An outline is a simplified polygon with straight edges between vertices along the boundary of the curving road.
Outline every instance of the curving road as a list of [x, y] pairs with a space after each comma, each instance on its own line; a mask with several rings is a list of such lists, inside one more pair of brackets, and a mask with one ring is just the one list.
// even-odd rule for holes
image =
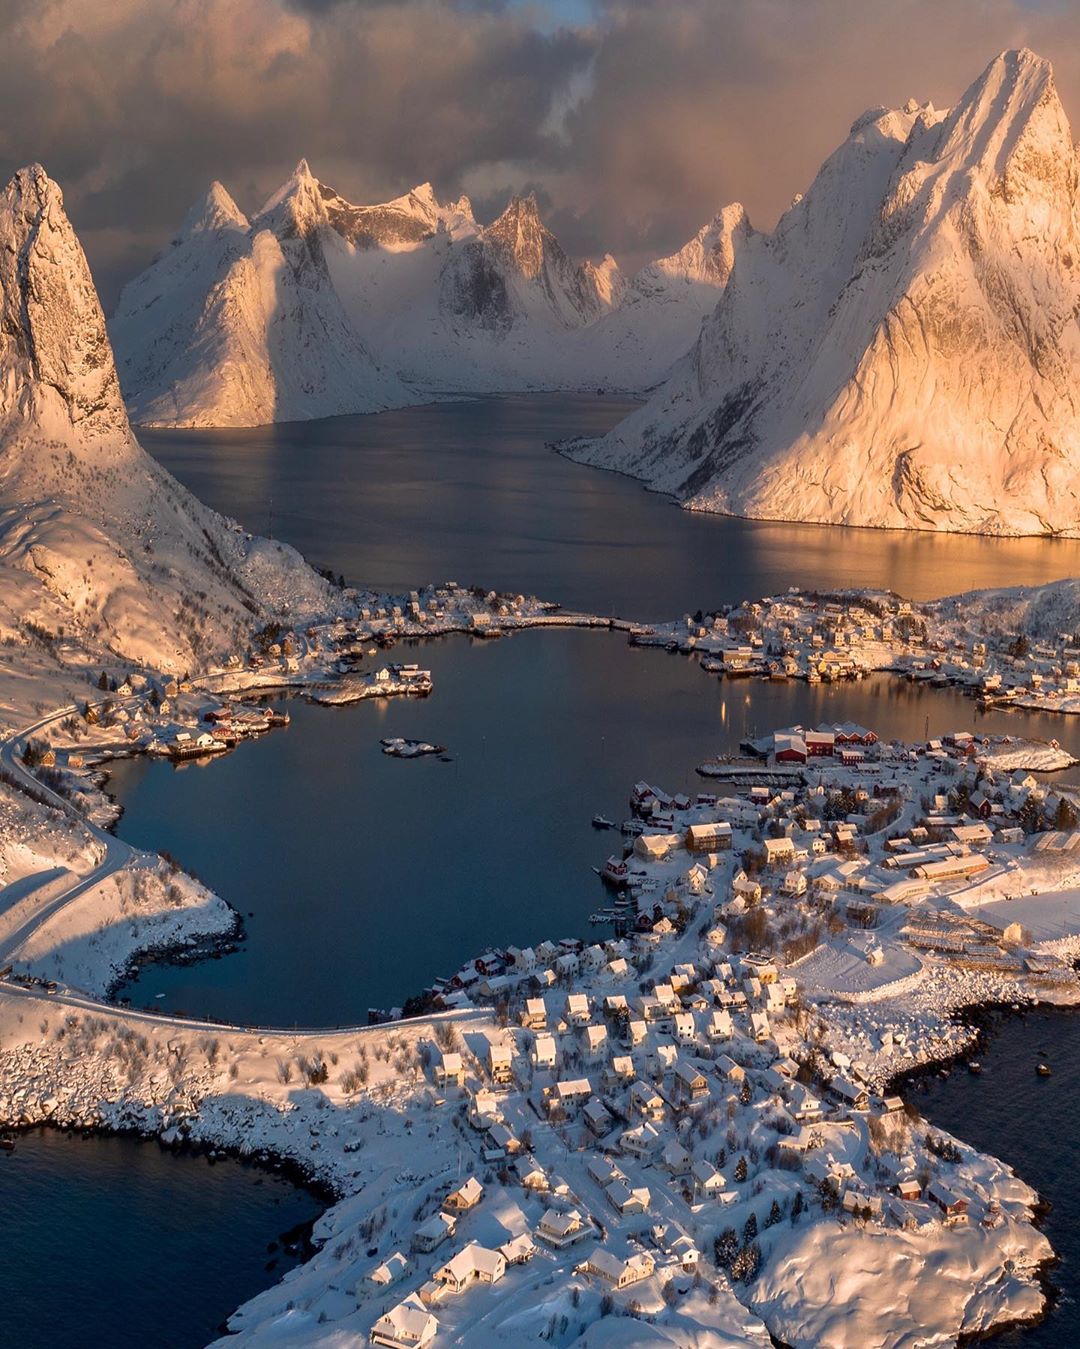
[[[63, 813], [79, 822], [102, 847], [102, 859], [92, 870], [81, 875], [57, 868], [14, 882], [0, 890], [0, 921], [17, 906], [22, 907], [37, 894], [38, 901], [15, 928], [0, 932], [0, 969], [6, 964], [37, 927], [106, 878], [126, 865], [135, 852], [130, 846], [84, 817], [64, 798], [41, 782], [24, 766], [21, 755], [30, 736], [79, 710], [73, 705], [68, 705], [19, 730], [0, 743], [0, 765], [33, 797], [45, 799]], [[65, 875], [71, 878], [68, 883], [57, 888], [57, 882]]]

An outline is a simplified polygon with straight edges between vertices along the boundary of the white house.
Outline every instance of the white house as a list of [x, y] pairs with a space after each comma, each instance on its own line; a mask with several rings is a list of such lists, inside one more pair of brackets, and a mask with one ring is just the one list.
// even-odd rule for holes
[[549, 1209], [542, 1216], [536, 1230], [536, 1235], [548, 1245], [556, 1249], [562, 1249], [588, 1237], [592, 1229], [590, 1225], [586, 1224], [580, 1213], [575, 1208], [565, 1212]]
[[640, 1252], [624, 1260], [614, 1256], [608, 1251], [599, 1248], [588, 1257], [581, 1267], [583, 1272], [599, 1279], [614, 1289], [623, 1289], [651, 1276], [655, 1268], [655, 1263], [652, 1256], [646, 1252]]
[[461, 1054], [457, 1052], [449, 1052], [443, 1051], [434, 1067], [434, 1074], [437, 1083], [444, 1085], [452, 1082], [460, 1086], [464, 1083], [465, 1072]]
[[438, 1322], [430, 1312], [414, 1299], [408, 1299], [388, 1311], [376, 1321], [370, 1332], [369, 1342], [374, 1345], [387, 1346], [391, 1349], [425, 1349], [434, 1340], [438, 1330]]
[[605, 1194], [609, 1202], [616, 1211], [625, 1216], [643, 1213], [648, 1209], [652, 1194], [646, 1186], [630, 1188], [622, 1177], [613, 1180], [605, 1189]]
[[582, 1047], [584, 1055], [589, 1061], [596, 1062], [606, 1054], [608, 1036], [606, 1027], [602, 1025], [590, 1025], [585, 1027], [582, 1036]]
[[842, 1076], [838, 1075], [832, 1079], [831, 1090], [839, 1099], [853, 1109], [861, 1111], [867, 1109], [869, 1104], [869, 1095], [865, 1087], [856, 1084]]
[[528, 1155], [521, 1155], [514, 1160], [514, 1169], [518, 1180], [524, 1189], [528, 1190], [545, 1191], [551, 1187], [546, 1171]]
[[513, 1238], [500, 1246], [499, 1250], [508, 1266], [525, 1264], [535, 1256], [537, 1248], [530, 1235], [525, 1233]]
[[477, 1206], [483, 1197], [483, 1186], [474, 1176], [470, 1176], [462, 1185], [450, 1192], [444, 1200], [442, 1206], [443, 1211], [447, 1213], [459, 1213], [466, 1212]]
[[409, 1264], [407, 1259], [401, 1252], [395, 1251], [366, 1276], [371, 1283], [380, 1288], [385, 1288], [399, 1281], [409, 1271]]
[[624, 1131], [618, 1141], [621, 1150], [646, 1162], [655, 1156], [662, 1142], [660, 1134], [652, 1123], [646, 1121], [642, 1124]]
[[794, 861], [795, 851], [793, 840], [787, 836], [779, 838], [766, 838], [763, 844], [767, 863], [771, 866], [776, 866], [786, 862]]
[[614, 1122], [612, 1116], [603, 1103], [598, 1100], [592, 1100], [585, 1107], [582, 1113], [586, 1125], [595, 1136], [600, 1137], [609, 1132]]
[[457, 1219], [451, 1215], [440, 1212], [416, 1229], [413, 1235], [412, 1246], [414, 1250], [425, 1253], [433, 1251], [455, 1231]]
[[512, 1051], [510, 1046], [506, 1044], [490, 1043], [488, 1051], [489, 1065], [489, 1071], [492, 1081], [500, 1085], [506, 1085], [512, 1083], [513, 1079], [512, 1060]]
[[685, 1174], [691, 1170], [693, 1160], [687, 1150], [676, 1140], [671, 1140], [662, 1150], [660, 1165], [672, 1175], [680, 1175]]
[[723, 1189], [724, 1183], [723, 1177], [712, 1164], [704, 1159], [699, 1159], [693, 1166], [691, 1170], [695, 1191], [700, 1195], [710, 1197], [718, 1193]]
[[547, 1033], [536, 1034], [531, 1053], [531, 1059], [534, 1067], [539, 1070], [555, 1070], [557, 1058], [556, 1043], [554, 1037]]
[[507, 1262], [501, 1252], [490, 1250], [472, 1241], [434, 1273], [435, 1282], [444, 1285], [452, 1294], [459, 1294], [475, 1283], [495, 1284], [504, 1276]]

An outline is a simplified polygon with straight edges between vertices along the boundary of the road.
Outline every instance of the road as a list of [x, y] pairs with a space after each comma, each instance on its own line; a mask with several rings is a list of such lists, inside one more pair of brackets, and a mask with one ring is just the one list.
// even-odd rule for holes
[[[59, 874], [56, 868], [39, 874], [38, 878], [25, 878], [0, 890], [0, 919], [17, 906], [23, 907], [36, 891], [41, 900], [15, 929], [0, 933], [0, 967], [7, 964], [14, 953], [41, 924], [127, 864], [133, 855], [133, 848], [82, 816], [68, 801], [41, 782], [24, 766], [21, 755], [30, 737], [54, 722], [65, 718], [78, 710], [70, 704], [24, 728], [0, 743], [0, 765], [34, 796], [44, 798], [67, 816], [75, 818], [102, 848], [102, 858], [91, 871], [83, 874], [70, 873], [71, 883], [58, 890], [54, 887]], [[38, 879], [38, 885], [28, 884], [32, 879]]]

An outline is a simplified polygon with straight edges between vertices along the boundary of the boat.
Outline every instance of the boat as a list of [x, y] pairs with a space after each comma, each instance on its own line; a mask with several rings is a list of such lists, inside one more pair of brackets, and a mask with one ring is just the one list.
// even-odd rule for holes
[[638, 836], [644, 832], [645, 826], [643, 821], [636, 819], [624, 820], [620, 827], [622, 833], [631, 836]]
[[610, 820], [601, 814], [595, 814], [592, 819], [592, 826], [597, 829], [604, 830], [615, 829], [614, 821]]
[[5, 1137], [0, 1139], [0, 1151], [10, 1152], [14, 1151], [15, 1145], [14, 1140]]
[[1042, 1077], [1047, 1077], [1051, 1076], [1052, 1071], [1049, 1065], [1041, 1061], [1036, 1068], [1036, 1074]]
[[968, 1063], [968, 1068], [969, 1072], [976, 1075], [980, 1074], [982, 1070], [981, 1063], [978, 1061], [973, 1060]]

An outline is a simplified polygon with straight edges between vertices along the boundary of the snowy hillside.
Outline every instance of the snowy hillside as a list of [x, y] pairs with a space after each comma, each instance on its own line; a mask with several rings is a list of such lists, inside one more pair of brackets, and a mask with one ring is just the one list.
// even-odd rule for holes
[[1080, 424], [1075, 386], [1080, 367], [1080, 257], [1077, 238], [1078, 172], [1070, 128], [1055, 91], [1050, 64], [1024, 49], [998, 56], [949, 114], [918, 105], [867, 112], [772, 232], [744, 238], [729, 281], [691, 353], [650, 401], [603, 440], [570, 451], [586, 462], [630, 472], [698, 509], [766, 518], [1000, 534], [1080, 533]]
[[[203, 506], [143, 452], [131, 434], [100, 306], [81, 248], [65, 214], [60, 190], [38, 165], [17, 172], [0, 199], [0, 641], [23, 652], [18, 667], [23, 676], [34, 663], [60, 677], [84, 656], [110, 652], [157, 669], [186, 670], [231, 647], [272, 616], [326, 611], [330, 604], [329, 590], [292, 549], [250, 536]], [[222, 193], [207, 203], [204, 220], [209, 228], [232, 231], [234, 209]], [[5, 684], [2, 700], [6, 708], [17, 700]]]
[[294, 175], [249, 224], [220, 183], [213, 184], [204, 202], [197, 204], [164, 254], [125, 288], [110, 328], [132, 417], [144, 425], [246, 425], [379, 410], [416, 401], [393, 374], [380, 368], [370, 356], [342, 308], [329, 276], [321, 241], [334, 202], [327, 202], [302, 161]]
[[494, 223], [478, 225], [467, 197], [443, 205], [428, 183], [382, 205], [357, 206], [314, 178], [305, 162], [249, 223], [219, 183], [192, 209], [180, 233], [160, 258], [125, 288], [110, 329], [132, 418], [147, 424], [239, 425], [375, 410], [451, 393], [597, 387], [642, 390], [654, 386], [691, 346], [728, 277], [735, 250], [750, 233], [740, 207], [727, 208], [675, 255], [659, 260], [627, 282], [610, 254], [597, 263], [572, 261], [540, 217], [535, 197], [514, 197]]

